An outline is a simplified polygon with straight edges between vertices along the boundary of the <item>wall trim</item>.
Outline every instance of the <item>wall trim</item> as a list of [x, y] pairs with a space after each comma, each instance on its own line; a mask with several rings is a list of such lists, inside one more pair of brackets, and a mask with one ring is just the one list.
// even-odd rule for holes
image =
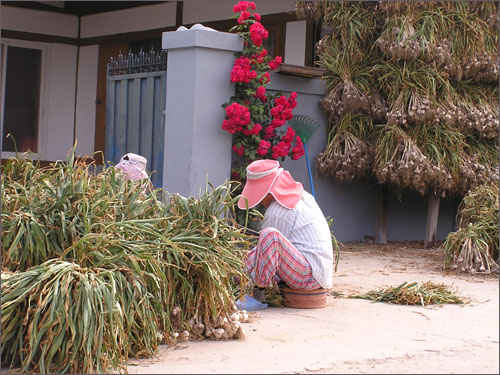
[[297, 76], [308, 78], [319, 78], [323, 76], [326, 72], [325, 68], [312, 67], [308, 66], [304, 66], [282, 63], [274, 72], [288, 75]]
[[40, 34], [36, 33], [19, 31], [2, 29], [1, 32], [2, 38], [6, 38], [22, 40], [39, 42], [50, 43], [56, 43], [74, 45], [78, 45], [78, 38], [67, 37], [45, 34]]
[[[31, 41], [35, 41], [49, 43], [57, 43], [81, 46], [97, 45], [101, 44], [114, 43], [135, 40], [143, 40], [157, 38], [161, 38], [163, 32], [175, 31], [178, 26], [171, 26], [161, 28], [132, 32], [128, 32], [117, 34], [104, 35], [96, 37], [82, 38], [81, 39], [45, 34], [2, 29], [1, 31], [2, 37], [7, 38]], [[289, 22], [297, 21], [296, 13], [285, 12], [280, 13], [269, 14], [261, 16], [261, 22], [264, 26], [276, 24], [282, 24]], [[222, 31], [228, 31], [231, 27], [235, 26], [235, 19], [227, 19], [229, 20], [207, 21], [202, 25]], [[189, 28], [194, 24], [186, 24], [185, 27]]]

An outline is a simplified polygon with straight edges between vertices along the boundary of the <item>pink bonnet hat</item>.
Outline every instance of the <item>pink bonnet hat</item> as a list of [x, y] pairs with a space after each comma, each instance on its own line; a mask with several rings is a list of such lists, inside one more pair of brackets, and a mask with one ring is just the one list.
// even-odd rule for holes
[[143, 156], [132, 153], [127, 153], [121, 158], [119, 163], [114, 167], [122, 170], [126, 177], [134, 181], [144, 179], [148, 179], [149, 177], [146, 171], [147, 159]]
[[247, 180], [238, 202], [238, 207], [241, 209], [251, 208], [256, 206], [265, 198], [268, 193], [271, 193], [277, 202], [284, 207], [288, 209], [293, 209], [300, 199], [303, 191], [303, 185], [293, 179], [289, 172], [280, 167], [279, 162], [275, 160], [264, 159], [255, 161], [248, 165], [246, 169], [247, 175]]

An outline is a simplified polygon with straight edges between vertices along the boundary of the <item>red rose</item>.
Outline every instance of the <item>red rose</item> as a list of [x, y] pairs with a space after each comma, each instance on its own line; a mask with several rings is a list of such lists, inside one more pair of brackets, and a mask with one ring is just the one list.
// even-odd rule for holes
[[271, 143], [265, 140], [261, 140], [258, 147], [257, 152], [260, 156], [265, 156], [267, 153], [271, 145]]
[[276, 56], [274, 60], [272, 60], [269, 64], [270, 69], [273, 70], [277, 69], [281, 64], [282, 62], [282, 58], [280, 56]]
[[243, 56], [237, 59], [236, 58], [233, 68], [231, 72], [231, 82], [235, 82], [250, 83], [250, 80], [257, 78], [257, 73], [255, 70], [251, 70], [251, 62], [249, 58]]
[[274, 135], [274, 128], [273, 126], [269, 126], [265, 128], [264, 133], [264, 138], [267, 139], [271, 139]]
[[227, 119], [224, 120], [222, 124], [222, 129], [227, 131], [232, 134], [236, 132], [242, 131], [243, 127], [250, 123], [250, 114], [248, 108], [237, 103], [232, 104], [227, 106], [225, 110]]
[[237, 155], [242, 156], [243, 156], [245, 148], [243, 145], [239, 147], [238, 147], [235, 145], [234, 144], [233, 149]]
[[264, 86], [259, 86], [257, 89], [255, 94], [253, 96], [264, 102], [267, 100], [266, 95], [266, 90]]
[[247, 11], [242, 11], [240, 15], [237, 21], [238, 21], [238, 24], [240, 24], [249, 18], [251, 14]]
[[292, 109], [290, 108], [286, 108], [288, 109], [283, 110], [282, 114], [283, 116], [286, 120], [289, 120], [294, 117], [293, 116]]
[[233, 11], [236, 13], [240, 11], [244, 11], [248, 8], [249, 4], [249, 2], [247, 1], [239, 1], [239, 3], [233, 7]]
[[258, 135], [262, 129], [262, 126], [258, 123], [254, 124], [254, 125], [252, 129], [252, 133], [256, 135]]
[[288, 127], [286, 133], [282, 138], [282, 139], [285, 143], [290, 144], [292, 143], [295, 137], [295, 131], [292, 127]]
[[268, 32], [263, 26], [260, 22], [254, 22], [250, 27], [250, 37], [253, 43], [257, 46], [261, 46], [264, 39], [268, 38]]
[[299, 158], [305, 154], [303, 144], [300, 137], [298, 135], [296, 138], [296, 144], [292, 149], [292, 160], [298, 160]]

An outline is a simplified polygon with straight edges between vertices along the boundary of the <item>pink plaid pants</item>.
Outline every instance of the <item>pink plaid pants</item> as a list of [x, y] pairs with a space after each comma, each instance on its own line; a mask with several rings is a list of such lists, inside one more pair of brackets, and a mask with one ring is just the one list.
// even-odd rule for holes
[[288, 239], [284, 236], [275, 228], [268, 227], [261, 231], [257, 245], [253, 250], [248, 253], [246, 261], [247, 271], [255, 285], [262, 287], [267, 287], [281, 280], [287, 284], [291, 289], [310, 290], [321, 288], [318, 282], [313, 278], [310, 264], [300, 252], [292, 245]]

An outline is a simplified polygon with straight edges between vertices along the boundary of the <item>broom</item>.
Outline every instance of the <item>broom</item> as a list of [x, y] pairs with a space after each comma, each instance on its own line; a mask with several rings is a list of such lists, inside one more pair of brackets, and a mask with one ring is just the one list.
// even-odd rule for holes
[[310, 138], [315, 131], [320, 125], [317, 121], [308, 116], [304, 115], [297, 115], [287, 122], [295, 131], [296, 135], [300, 137], [304, 145], [305, 154], [312, 194], [315, 199], [315, 193], [311, 170], [308, 153], [307, 147], [307, 143]]

